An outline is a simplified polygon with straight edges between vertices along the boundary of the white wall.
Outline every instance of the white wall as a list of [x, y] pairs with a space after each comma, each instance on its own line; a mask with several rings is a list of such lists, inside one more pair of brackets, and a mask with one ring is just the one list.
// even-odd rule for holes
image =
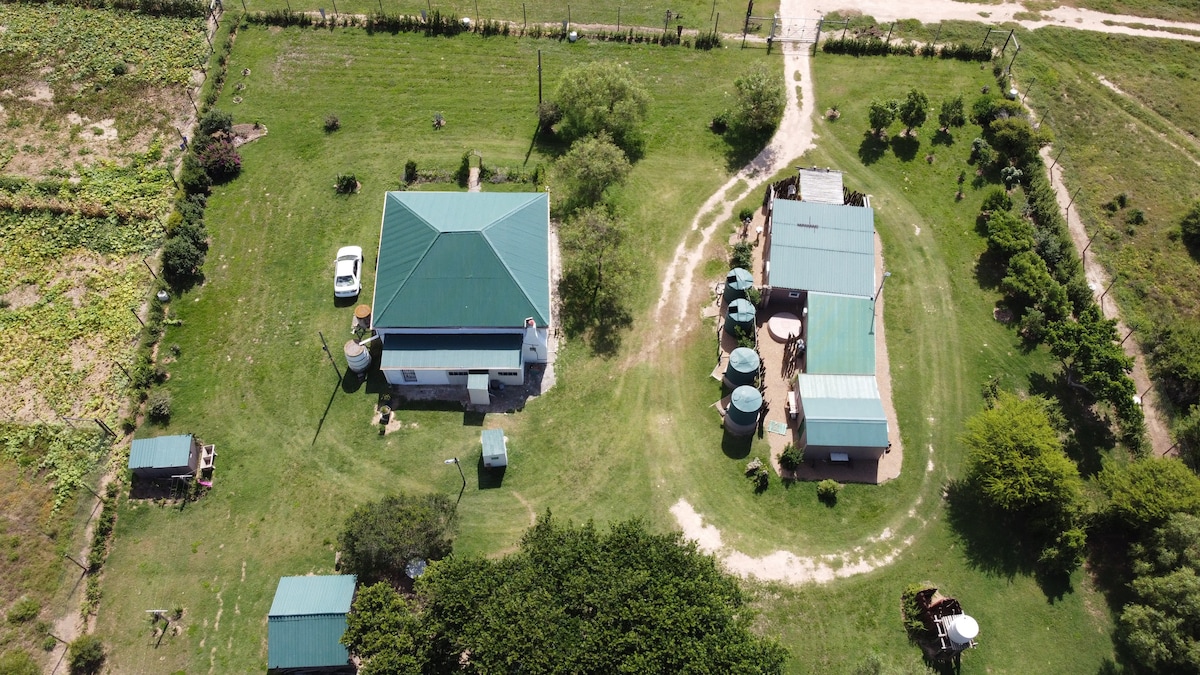
[[[452, 379], [448, 374], [449, 370], [413, 370], [417, 377], [415, 382], [405, 381], [401, 369], [388, 369], [382, 370], [389, 384], [401, 386], [438, 386], [453, 385], [466, 387], [466, 377], [456, 376]], [[508, 386], [522, 385], [524, 380], [522, 367], [512, 370], [505, 370], [495, 369], [489, 370], [489, 381], [499, 381]], [[509, 375], [503, 375], [499, 373], [514, 373]]]

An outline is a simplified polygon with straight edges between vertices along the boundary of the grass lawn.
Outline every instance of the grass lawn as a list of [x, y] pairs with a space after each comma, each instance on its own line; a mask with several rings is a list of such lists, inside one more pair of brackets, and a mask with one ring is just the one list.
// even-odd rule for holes
[[[1113, 288], [1127, 321], [1140, 329], [1148, 328], [1157, 320], [1175, 316], [1195, 317], [1200, 306], [1200, 291], [1194, 282], [1200, 267], [1181, 241], [1172, 237], [1184, 213], [1200, 192], [1200, 146], [1195, 139], [1200, 130], [1200, 96], [1194, 65], [1200, 58], [1200, 45], [1166, 40], [1141, 40], [1044, 28], [1025, 37], [1031, 56], [1018, 71], [1024, 82], [1037, 78], [1029, 98], [1034, 106], [1045, 112], [1064, 153], [1061, 159], [1070, 189], [1081, 189], [1076, 204], [1090, 232], [1096, 235], [1092, 249], [1120, 281]], [[1128, 196], [1128, 206], [1115, 214], [1103, 207], [1122, 192]], [[1143, 210], [1146, 222], [1137, 226], [1126, 222], [1133, 209]], [[1100, 83], [1097, 76], [1107, 78], [1122, 94]]]
[[[170, 367], [175, 416], [166, 432], [191, 431], [218, 445], [216, 487], [208, 496], [181, 509], [144, 504], [123, 506], [106, 572], [98, 627], [120, 672], [241, 672], [266, 666], [265, 616], [279, 575], [332, 572], [337, 531], [352, 505], [393, 490], [457, 492], [460, 478], [442, 459], [462, 457], [468, 471], [455, 549], [461, 554], [499, 555], [510, 549], [535, 514], [546, 509], [575, 520], [644, 517], [655, 530], [675, 529], [668, 507], [684, 497], [738, 549], [757, 556], [783, 547], [799, 554], [833, 553], [856, 545], [873, 554], [912, 538], [898, 562], [875, 573], [820, 587], [786, 588], [754, 583], [763, 628], [792, 648], [794, 672], [848, 672], [871, 649], [893, 664], [913, 664], [916, 652], [899, 629], [899, 595], [907, 582], [934, 580], [981, 619], [983, 644], [966, 662], [998, 672], [1094, 672], [1110, 654], [1108, 611], [1080, 576], [1071, 592], [1047, 596], [1031, 578], [994, 556], [995, 539], [949, 528], [940, 493], [945, 481], [961, 475], [961, 421], [981, 406], [979, 386], [996, 374], [1007, 388], [1028, 390], [1030, 374], [1050, 369], [1048, 356], [1022, 354], [1013, 333], [990, 318], [996, 291], [979, 287], [974, 264], [985, 243], [973, 226], [983, 191], [953, 199], [974, 131], [956, 129], [952, 145], [932, 146], [928, 127], [915, 149], [902, 141], [879, 156], [862, 144], [866, 103], [874, 96], [900, 96], [918, 78], [934, 103], [949, 93], [977, 91], [988, 75], [973, 65], [902, 58], [865, 60], [817, 56], [818, 110], [839, 101], [844, 116], [835, 125], [817, 121], [823, 147], [803, 162], [843, 168], [850, 186], [872, 194], [891, 280], [886, 313], [896, 400], [906, 452], [903, 477], [882, 487], [848, 486], [832, 510], [816, 501], [812, 485], [773, 486], [757, 497], [741, 474], [746, 458], [722, 448], [719, 420], [709, 406], [720, 394], [709, 375], [713, 352], [711, 324], [653, 350], [654, 326], [642, 319], [657, 295], [661, 271], [700, 203], [732, 172], [723, 142], [704, 129], [738, 72], [763, 52], [681, 50], [458, 37], [451, 40], [334, 31], [245, 29], [239, 33], [222, 102], [242, 122], [260, 120], [271, 133], [243, 149], [245, 171], [237, 181], [217, 189], [206, 217], [214, 239], [206, 267], [207, 283], [174, 302], [183, 326], [169, 331], [163, 344], [179, 344], [180, 359]], [[404, 429], [382, 438], [368, 420], [379, 382], [340, 381], [321, 350], [317, 331], [323, 331], [336, 355], [351, 317], [329, 297], [329, 262], [337, 246], [353, 242], [374, 250], [382, 192], [395, 186], [406, 160], [453, 169], [464, 151], [479, 148], [489, 166], [518, 166], [546, 159], [531, 141], [536, 90], [532, 76], [538, 47], [543, 49], [548, 86], [571, 59], [616, 57], [644, 76], [654, 98], [647, 153], [615, 201], [635, 227], [645, 269], [633, 292], [634, 327], [616, 358], [598, 359], [581, 343], [564, 344], [557, 363], [558, 385], [517, 415], [488, 416], [483, 425], [508, 429], [511, 464], [499, 489], [484, 489], [472, 468], [478, 457], [478, 420], [448, 406], [398, 410]], [[143, 609], [184, 607], [181, 632], [155, 645]], [[347, 198], [332, 195], [333, 176], [356, 172], [364, 192]], [[320, 122], [331, 111], [342, 119], [343, 129], [326, 136]], [[243, 68], [251, 69], [239, 105], [230, 103]], [[449, 124], [434, 133], [429, 121], [441, 110]], [[725, 268], [719, 260], [703, 267], [718, 278]], [[896, 534], [887, 542], [872, 542], [886, 527]]]

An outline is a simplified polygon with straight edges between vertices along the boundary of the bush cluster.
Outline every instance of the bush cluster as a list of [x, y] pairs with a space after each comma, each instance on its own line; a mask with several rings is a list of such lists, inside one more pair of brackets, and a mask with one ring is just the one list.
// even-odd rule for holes
[[931, 44], [921, 44], [910, 42], [889, 42], [876, 38], [860, 38], [856, 37], [827, 39], [822, 42], [822, 51], [833, 54], [845, 54], [855, 56], [882, 56], [893, 55], [935, 57], [968, 61], [987, 62], [995, 56], [991, 47], [977, 47], [961, 43], [949, 44], [941, 47]]

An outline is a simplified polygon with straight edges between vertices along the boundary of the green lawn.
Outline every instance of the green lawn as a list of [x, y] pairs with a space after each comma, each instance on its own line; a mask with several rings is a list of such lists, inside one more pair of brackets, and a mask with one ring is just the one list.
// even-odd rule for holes
[[[755, 556], [783, 548], [807, 556], [859, 547], [873, 555], [913, 538], [896, 563], [877, 572], [824, 586], [789, 588], [754, 583], [763, 628], [793, 649], [793, 672], [848, 672], [870, 648], [894, 664], [912, 664], [917, 656], [899, 628], [899, 596], [904, 584], [929, 579], [960, 599], [984, 626], [980, 647], [965, 662], [997, 672], [1094, 672], [1111, 653], [1107, 608], [1078, 575], [1072, 592], [1048, 596], [1029, 576], [994, 556], [995, 539], [949, 527], [941, 496], [945, 483], [961, 474], [961, 421], [981, 406], [980, 383], [996, 374], [1009, 389], [1029, 390], [1029, 374], [1051, 369], [1047, 355], [1023, 355], [1012, 332], [990, 319], [996, 291], [980, 288], [974, 264], [985, 243], [973, 227], [982, 191], [955, 202], [956, 180], [977, 130], [955, 130], [953, 145], [932, 146], [930, 127], [919, 133], [919, 146], [860, 160], [866, 103], [874, 96], [900, 96], [917, 79], [935, 104], [946, 94], [977, 91], [989, 75], [974, 65], [903, 58], [815, 57], [819, 110], [839, 102], [844, 117], [836, 123], [817, 122], [822, 148], [802, 161], [845, 169], [849, 186], [872, 194], [891, 280], [886, 312], [896, 402], [906, 453], [903, 476], [884, 486], [848, 486], [832, 510], [816, 501], [812, 485], [773, 486], [757, 497], [741, 473], [745, 458], [723, 450], [719, 420], [710, 407], [720, 390], [709, 377], [713, 352], [711, 323], [655, 351], [647, 312], [657, 295], [661, 272], [700, 204], [732, 173], [724, 143], [705, 129], [737, 73], [763, 52], [731, 49], [716, 52], [457, 37], [450, 40], [342, 31], [244, 29], [238, 36], [222, 103], [240, 122], [261, 121], [271, 133], [243, 149], [245, 174], [215, 192], [206, 218], [214, 239], [203, 286], [174, 301], [183, 326], [167, 333], [163, 344], [179, 344], [180, 359], [170, 366], [175, 413], [168, 431], [192, 431], [219, 447], [215, 490], [183, 510], [146, 504], [122, 507], [97, 629], [111, 648], [113, 669], [123, 672], [242, 672], [266, 667], [265, 616], [279, 575], [332, 572], [336, 535], [351, 506], [391, 490], [457, 492], [460, 478], [442, 459], [463, 457], [469, 483], [460, 503], [458, 554], [498, 555], [511, 548], [534, 514], [547, 509], [574, 520], [643, 517], [659, 531], [676, 527], [667, 508], [683, 497], [723, 532], [726, 543]], [[583, 344], [566, 343], [559, 354], [557, 387], [516, 415], [489, 416], [483, 423], [508, 429], [512, 464], [498, 489], [482, 489], [473, 468], [478, 457], [478, 420], [448, 406], [399, 410], [405, 429], [381, 438], [368, 420], [378, 385], [338, 381], [315, 333], [322, 330], [336, 353], [349, 328], [349, 308], [333, 306], [328, 265], [337, 246], [354, 242], [374, 251], [382, 192], [395, 186], [406, 160], [453, 169], [465, 150], [479, 149], [490, 166], [526, 166], [546, 159], [532, 137], [536, 49], [542, 48], [548, 87], [566, 64], [581, 58], [618, 58], [644, 77], [654, 98], [647, 153], [615, 201], [634, 227], [643, 268], [633, 293], [634, 326], [619, 355], [596, 359]], [[181, 633], [154, 644], [144, 609], [185, 607]], [[364, 192], [335, 198], [333, 176], [355, 171]], [[326, 136], [320, 124], [327, 113], [338, 113], [344, 128]], [[429, 123], [439, 110], [449, 122], [439, 133]], [[895, 534], [885, 543], [870, 541], [887, 527]], [[723, 262], [703, 266], [719, 277]], [[715, 242], [709, 257], [724, 257]]]

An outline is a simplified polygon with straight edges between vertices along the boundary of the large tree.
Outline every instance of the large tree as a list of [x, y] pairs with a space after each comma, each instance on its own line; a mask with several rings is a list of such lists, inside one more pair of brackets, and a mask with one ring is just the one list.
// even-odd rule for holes
[[441, 494], [411, 495], [400, 493], [358, 506], [351, 512], [339, 537], [342, 569], [357, 576], [363, 584], [383, 580], [398, 586], [408, 578], [406, 567], [413, 560], [439, 560], [450, 554], [455, 503]]
[[1132, 371], [1133, 362], [1124, 352], [1117, 341], [1115, 320], [1103, 318], [1094, 303], [1083, 310], [1076, 321], [1065, 320], [1052, 323], [1048, 329], [1048, 342], [1052, 354], [1060, 359], [1071, 383], [1083, 388], [1096, 398], [1113, 404], [1121, 414], [1127, 414], [1127, 408], [1134, 406], [1133, 400], [1136, 390], [1132, 380], [1128, 375]]
[[565, 71], [555, 96], [555, 103], [561, 116], [558, 131], [568, 141], [606, 131], [616, 144], [631, 156], [639, 155], [642, 144], [642, 125], [649, 107], [650, 97], [630, 69], [614, 61], [597, 61], [571, 67]]
[[736, 107], [733, 119], [736, 128], [751, 133], [760, 133], [774, 128], [779, 122], [786, 104], [786, 96], [783, 79], [778, 71], [759, 63], [735, 80], [736, 100]]
[[608, 187], [621, 182], [629, 173], [631, 166], [624, 152], [612, 142], [611, 138], [605, 131], [597, 135], [585, 137], [574, 142], [567, 153], [555, 162], [555, 171], [562, 180], [565, 194], [563, 201], [568, 208], [591, 205], [598, 201]]
[[1172, 318], [1152, 333], [1150, 340], [1151, 348], [1151, 363], [1155, 377], [1172, 403], [1185, 409], [1200, 403], [1200, 322], [1186, 318]]
[[928, 97], [922, 92], [914, 88], [909, 91], [905, 99], [900, 105], [898, 112], [898, 116], [905, 128], [906, 134], [911, 133], [913, 129], [923, 126], [927, 118], [929, 105]]
[[1147, 544], [1134, 546], [1134, 578], [1131, 584], [1134, 600], [1125, 606], [1119, 617], [1117, 634], [1141, 669], [1150, 672], [1200, 674], [1200, 518], [1187, 514], [1173, 514], [1155, 533]]
[[425, 673], [781, 673], [787, 652], [774, 641], [754, 635], [750, 629], [751, 616], [737, 580], [721, 572], [713, 558], [700, 553], [678, 534], [651, 534], [640, 521], [618, 523], [604, 533], [592, 525], [561, 524], [546, 513], [523, 537], [518, 551], [498, 560], [464, 557], [444, 560], [432, 566], [417, 584], [418, 602], [414, 606], [386, 596], [390, 589], [371, 590], [368, 601], [356, 601], [345, 644], [357, 645], [374, 633], [373, 613], [407, 635], [399, 641], [380, 640], [371, 644], [384, 646], [367, 657], [367, 664], [384, 657], [395, 663], [420, 662]]
[[960, 95], [954, 98], [942, 101], [940, 108], [938, 120], [940, 129], [944, 131], [952, 127], [962, 127], [965, 123], [964, 104], [962, 96]]
[[560, 229], [562, 247], [565, 253], [563, 276], [560, 283], [565, 329], [574, 334], [583, 333], [596, 326], [613, 331], [622, 324], [621, 318], [628, 315], [627, 292], [635, 267], [634, 255], [627, 242], [626, 227], [622, 221], [608, 213], [601, 205], [577, 211]]
[[1200, 510], [1200, 479], [1181, 460], [1170, 458], [1147, 458], [1124, 465], [1109, 465], [1098, 475], [1098, 482], [1108, 499], [1104, 512], [1134, 532], [1161, 525], [1172, 513], [1183, 512], [1195, 514]]

